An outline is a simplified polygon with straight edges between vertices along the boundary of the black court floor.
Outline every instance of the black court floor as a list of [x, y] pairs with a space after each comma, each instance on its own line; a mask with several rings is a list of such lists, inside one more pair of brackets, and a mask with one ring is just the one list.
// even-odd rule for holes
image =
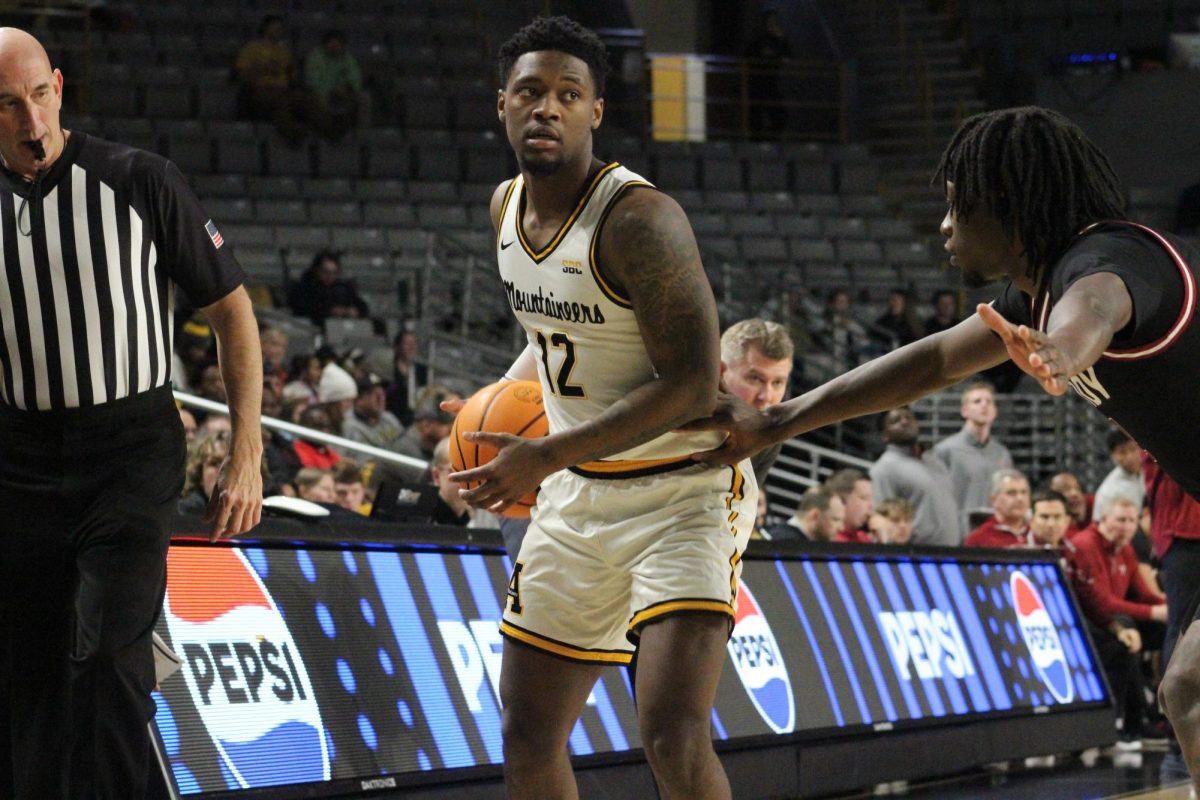
[[[989, 770], [931, 783], [905, 787], [895, 786], [890, 792], [880, 786], [875, 795], [930, 800], [1113, 800], [1117, 798], [1144, 800], [1189, 800], [1190, 790], [1187, 784], [1160, 785], [1159, 766], [1162, 759], [1162, 753], [1119, 754], [1115, 764], [1112, 758], [1101, 757], [1089, 768], [1075, 758], [1058, 759], [1054, 766], [1044, 767], [1011, 766], [1007, 771]], [[869, 797], [861, 794], [853, 797]]]

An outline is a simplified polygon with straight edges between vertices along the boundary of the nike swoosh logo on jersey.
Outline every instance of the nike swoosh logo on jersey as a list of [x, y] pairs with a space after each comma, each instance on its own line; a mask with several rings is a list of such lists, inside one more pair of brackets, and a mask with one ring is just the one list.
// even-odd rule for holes
[[512, 240], [506, 243], [502, 242], [500, 246], [501, 251], [502, 250], [506, 249], [510, 246], [516, 241]]

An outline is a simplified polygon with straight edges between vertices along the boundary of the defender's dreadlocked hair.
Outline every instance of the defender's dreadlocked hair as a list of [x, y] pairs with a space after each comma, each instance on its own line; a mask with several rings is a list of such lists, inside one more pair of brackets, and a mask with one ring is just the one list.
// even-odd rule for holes
[[965, 219], [982, 205], [997, 217], [1007, 237], [1023, 242], [1031, 277], [1040, 287], [1047, 270], [1065, 251], [1072, 238], [1086, 225], [1104, 220], [1125, 218], [1125, 193], [1108, 159], [1073, 122], [1053, 111], [1033, 105], [978, 114], [967, 119], [945, 149], [933, 178], [934, 184], [954, 183], [955, 193], [951, 208], [956, 216]]
[[565, 52], [585, 62], [589, 68], [596, 90], [596, 98], [603, 97], [609, 66], [605, 45], [596, 34], [565, 16], [540, 17], [516, 32], [499, 49], [499, 68], [501, 85], [506, 85], [511, 71], [518, 58], [525, 53], [546, 50]]

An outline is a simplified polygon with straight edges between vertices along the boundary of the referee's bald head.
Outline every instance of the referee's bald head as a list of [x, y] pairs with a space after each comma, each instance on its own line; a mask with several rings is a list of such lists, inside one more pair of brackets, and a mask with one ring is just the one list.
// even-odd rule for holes
[[52, 67], [45, 49], [35, 37], [23, 30], [4, 26], [0, 31], [0, 155], [9, 169], [30, 179], [40, 170], [48, 168], [61, 154], [65, 140], [59, 122], [62, 98], [62, 74]]

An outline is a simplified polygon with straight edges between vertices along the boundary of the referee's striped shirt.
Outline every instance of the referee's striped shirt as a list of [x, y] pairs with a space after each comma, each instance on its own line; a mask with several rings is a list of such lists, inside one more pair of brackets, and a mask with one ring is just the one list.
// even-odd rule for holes
[[73, 132], [61, 155], [34, 184], [0, 167], [0, 402], [24, 410], [48, 410], [99, 405], [170, 383], [175, 283], [182, 287], [195, 307], [204, 307], [224, 297], [244, 281], [244, 274], [176, 167], [160, 156]]

